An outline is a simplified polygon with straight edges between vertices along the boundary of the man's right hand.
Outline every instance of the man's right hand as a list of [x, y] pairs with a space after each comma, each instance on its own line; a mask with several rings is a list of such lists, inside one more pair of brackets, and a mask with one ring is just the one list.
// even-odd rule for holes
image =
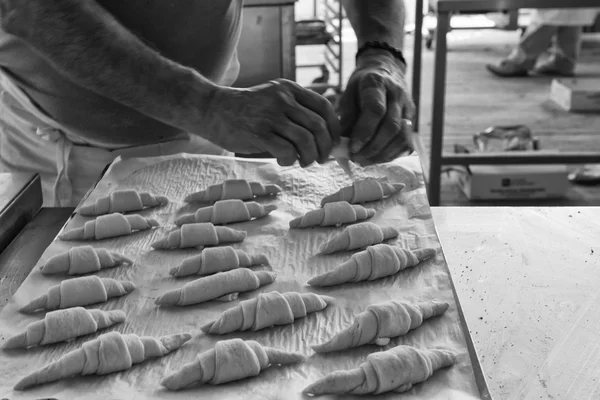
[[316, 161], [322, 163], [327, 160], [334, 145], [338, 143], [341, 129], [339, 120], [330, 102], [322, 96], [291, 81], [280, 79], [246, 89], [219, 87], [210, 101], [210, 109], [206, 116], [209, 122], [207, 138], [229, 151], [246, 154], [268, 152], [283, 166], [292, 165], [297, 159], [303, 168]]

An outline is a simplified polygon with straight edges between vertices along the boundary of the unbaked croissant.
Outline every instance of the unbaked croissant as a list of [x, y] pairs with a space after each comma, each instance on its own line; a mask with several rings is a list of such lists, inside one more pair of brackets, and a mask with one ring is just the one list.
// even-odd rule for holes
[[229, 243], [240, 242], [246, 238], [246, 232], [232, 229], [227, 227], [215, 226], [211, 223], [194, 223], [183, 225], [178, 229], [171, 232], [165, 237], [151, 244], [154, 249], [169, 249], [210, 246]]
[[53, 274], [61, 274], [76, 275], [85, 274], [98, 271], [102, 269], [116, 267], [125, 264], [133, 264], [132, 260], [120, 254], [101, 248], [97, 249], [91, 246], [86, 245], [71, 248], [66, 252], [58, 254], [52, 257], [44, 264], [40, 266], [41, 272], [46, 275]]
[[312, 346], [313, 350], [319, 353], [338, 351], [356, 347], [367, 344], [373, 344], [384, 346], [388, 344], [391, 338], [402, 336], [421, 325], [426, 319], [443, 314], [449, 307], [449, 303], [433, 302], [425, 302], [413, 304], [403, 302], [389, 301], [384, 303], [369, 306], [365, 311], [357, 315], [353, 324], [347, 327], [323, 344]]
[[419, 349], [402, 345], [383, 352], [373, 353], [367, 356], [367, 361], [361, 364], [359, 368], [342, 371], [336, 371], [309, 386], [304, 390], [305, 394], [319, 395], [326, 394], [354, 394], [358, 395], [377, 394], [388, 392], [395, 392], [400, 393], [411, 389], [414, 384], [423, 382], [432, 376], [435, 371], [442, 368], [451, 366], [456, 363], [457, 353], [447, 349]]
[[230, 246], [205, 248], [201, 254], [184, 259], [181, 264], [172, 268], [169, 272], [171, 276], [180, 277], [194, 275], [208, 275], [218, 272], [222, 272], [238, 268], [244, 268], [259, 265], [268, 265], [269, 261], [264, 254], [251, 255], [241, 250], [237, 250]]
[[97, 331], [125, 321], [125, 313], [120, 310], [106, 311], [94, 309], [88, 310], [82, 307], [73, 307], [67, 309], [48, 312], [43, 320], [36, 321], [28, 325], [25, 331], [8, 339], [3, 346], [6, 349], [44, 345], [66, 341], [81, 336], [97, 332]]
[[383, 182], [371, 178], [355, 181], [352, 186], [346, 187], [341, 189], [337, 192], [323, 198], [320, 204], [323, 206], [328, 203], [342, 201], [346, 201], [353, 204], [362, 203], [380, 200], [403, 189], [406, 185], [399, 183], [392, 184]]
[[293, 323], [295, 319], [302, 318], [310, 313], [321, 311], [333, 302], [333, 298], [312, 293], [305, 293], [291, 292], [281, 293], [275, 291], [259, 294], [257, 297], [244, 301], [222, 313], [218, 319], [205, 325], [201, 329], [207, 333], [221, 335], [236, 331], [255, 331], [277, 325], [285, 325]]
[[372, 245], [381, 243], [389, 239], [399, 236], [399, 231], [392, 227], [382, 227], [370, 222], [364, 222], [345, 228], [343, 232], [336, 236], [320, 247], [320, 252], [324, 254], [329, 254], [340, 251], [360, 249]]
[[236, 199], [219, 200], [212, 206], [205, 207], [198, 209], [195, 213], [184, 215], [175, 221], [176, 225], [180, 226], [186, 224], [204, 222], [210, 222], [216, 225], [228, 224], [230, 223], [248, 221], [254, 218], [261, 218], [266, 216], [273, 211], [277, 209], [277, 206], [270, 204], [264, 206], [256, 202], [246, 202]]
[[112, 213], [122, 213], [142, 210], [147, 207], [153, 207], [169, 203], [165, 196], [155, 196], [147, 192], [139, 192], [135, 190], [128, 189], [124, 190], [116, 190], [108, 195], [97, 198], [95, 202], [81, 207], [78, 211], [81, 216], [95, 216]]
[[101, 375], [129, 369], [134, 365], [156, 357], [161, 357], [179, 348], [186, 342], [191, 339], [191, 334], [185, 333], [165, 336], [157, 338], [132, 334], [124, 334], [114, 331], [102, 335], [95, 339], [85, 343], [79, 348], [64, 355], [54, 362], [20, 380], [15, 386], [14, 390], [23, 390], [33, 386], [79, 375], [83, 376], [92, 374]]
[[323, 208], [307, 212], [304, 216], [293, 219], [289, 223], [290, 228], [305, 228], [319, 226], [323, 227], [330, 226], [335, 226], [355, 222], [369, 218], [375, 215], [375, 210], [366, 208], [359, 205], [354, 205], [344, 201], [332, 203], [326, 204]]
[[161, 385], [171, 390], [177, 390], [200, 384], [209, 384], [216, 385], [259, 375], [261, 371], [266, 369], [271, 365], [285, 365], [296, 364], [304, 361], [304, 356], [297, 353], [291, 353], [281, 350], [264, 346], [253, 340], [244, 341], [238, 338], [216, 342], [214, 348], [199, 354], [193, 362], [186, 364], [179, 370], [163, 379]]
[[110, 298], [122, 296], [132, 292], [135, 288], [134, 283], [127, 281], [121, 281], [109, 278], [100, 278], [94, 275], [93, 275], [64, 280], [60, 284], [50, 287], [46, 293], [36, 298], [21, 308], [20, 312], [32, 312], [41, 309], [53, 310], [58, 309], [63, 309], [76, 306], [82, 306], [105, 302]]
[[232, 179], [226, 180], [221, 184], [211, 185], [206, 189], [189, 195], [185, 198], [185, 202], [199, 202], [212, 203], [221, 200], [233, 199], [248, 200], [252, 199], [256, 197], [273, 196], [283, 191], [278, 185], [270, 184], [264, 185], [258, 182], [254, 182], [241, 179]]
[[159, 225], [156, 220], [149, 218], [145, 218], [139, 215], [125, 215], [118, 213], [103, 215], [98, 217], [94, 220], [85, 222], [83, 227], [73, 229], [65, 232], [59, 236], [60, 240], [68, 241], [77, 240], [96, 240], [132, 234], [134, 231], [138, 231], [150, 229]]
[[274, 273], [266, 271], [254, 271], [244, 268], [240, 268], [204, 277], [185, 284], [183, 287], [166, 292], [155, 300], [155, 304], [169, 306], [183, 306], [201, 303], [211, 300], [228, 301], [235, 300], [240, 292], [248, 291], [257, 289], [262, 286], [272, 283], [276, 277]]
[[435, 249], [429, 248], [410, 250], [385, 244], [379, 244], [369, 247], [365, 250], [355, 254], [346, 262], [339, 265], [332, 270], [312, 278], [308, 282], [309, 285], [316, 286], [329, 286], [341, 284], [347, 282], [369, 281], [393, 275], [404, 269], [416, 266], [422, 261], [434, 255]]

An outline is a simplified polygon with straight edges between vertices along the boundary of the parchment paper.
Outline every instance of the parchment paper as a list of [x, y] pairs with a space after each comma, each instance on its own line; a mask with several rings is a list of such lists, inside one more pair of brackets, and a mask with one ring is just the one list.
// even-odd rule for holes
[[[418, 156], [405, 157], [388, 164], [355, 170], [357, 177], [373, 177], [407, 184], [402, 192], [382, 201], [367, 204], [378, 211], [371, 221], [383, 226], [394, 226], [402, 232], [398, 238], [389, 242], [409, 248], [433, 247], [438, 250], [437, 257], [389, 278], [320, 289], [311, 288], [304, 283], [314, 275], [324, 272], [349, 259], [353, 253], [347, 252], [324, 256], [317, 255], [319, 246], [344, 228], [321, 228], [290, 230], [288, 224], [290, 220], [318, 207], [321, 198], [351, 183], [335, 163], [303, 169], [296, 167], [284, 168], [269, 160], [247, 160], [224, 157], [179, 155], [147, 159], [116, 160], [85, 202], [87, 204], [115, 189], [131, 188], [167, 196], [171, 202], [166, 206], [145, 210], [138, 214], [157, 219], [161, 225], [158, 229], [136, 233], [130, 236], [93, 242], [52, 242], [38, 262], [38, 266], [54, 255], [84, 243], [113, 250], [135, 259], [134, 265], [102, 270], [96, 275], [135, 282], [138, 288], [133, 293], [89, 308], [125, 310], [127, 321], [106, 330], [65, 343], [22, 350], [0, 351], [0, 398], [123, 398], [288, 399], [309, 398], [300, 393], [307, 385], [335, 370], [355, 368], [365, 361], [368, 354], [402, 344], [423, 348], [451, 347], [460, 353], [458, 363], [452, 367], [438, 371], [426, 383], [418, 385], [405, 394], [381, 395], [380, 399], [449, 399], [478, 398], [478, 391], [446, 264], [439, 243], [426, 197]], [[241, 178], [279, 184], [284, 190], [277, 198], [258, 201], [276, 204], [279, 208], [264, 219], [230, 225], [235, 229], [248, 231], [247, 240], [233, 246], [251, 253], [266, 253], [277, 276], [276, 281], [255, 291], [242, 293], [235, 302], [212, 302], [180, 308], [162, 308], [154, 305], [154, 299], [167, 290], [179, 287], [197, 277], [174, 279], [168, 273], [169, 269], [199, 250], [155, 251], [149, 245], [174, 228], [174, 219], [201, 206], [183, 203], [184, 196], [227, 178]], [[105, 376], [78, 377], [44, 385], [24, 392], [13, 391], [12, 386], [22, 377], [112, 328], [124, 333], [158, 336], [182, 332], [193, 332], [193, 339], [174, 353], [133, 366], [130, 370]], [[194, 359], [198, 353], [212, 348], [217, 341], [235, 337], [255, 340], [262, 344], [304, 354], [307, 358], [303, 365], [272, 367], [255, 377], [219, 386], [200, 386], [172, 393], [158, 385], [162, 377]], [[310, 345], [325, 341], [354, 320], [354, 316], [371, 304], [391, 300], [433, 300], [450, 302], [450, 309], [442, 316], [431, 319], [405, 336], [393, 339], [387, 347], [366, 346], [343, 352], [320, 355], [312, 352]], [[199, 327], [241, 301], [272, 290], [310, 292], [333, 296], [336, 304], [289, 325], [253, 332], [238, 332], [222, 336], [206, 336]], [[18, 308], [65, 278], [43, 276], [36, 266], [0, 315], [0, 343], [25, 329], [28, 324], [43, 317], [42, 313], [32, 316], [19, 313]], [[89, 218], [75, 215], [63, 229], [79, 227]]]

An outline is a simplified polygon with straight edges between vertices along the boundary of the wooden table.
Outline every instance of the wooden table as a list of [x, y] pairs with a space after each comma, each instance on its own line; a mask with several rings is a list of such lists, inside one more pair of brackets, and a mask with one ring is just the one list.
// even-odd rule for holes
[[[463, 208], [439, 207], [433, 209], [434, 219], [468, 324], [494, 399], [600, 399], [600, 260], [600, 207], [580, 208], [519, 208], [497, 207]], [[0, 309], [4, 306], [69, 216], [73, 209], [43, 209], [0, 257]]]
[[600, 207], [578, 208], [518, 208], [500, 207], [462, 208], [433, 208], [433, 215], [464, 313], [493, 399], [600, 399], [600, 227]]

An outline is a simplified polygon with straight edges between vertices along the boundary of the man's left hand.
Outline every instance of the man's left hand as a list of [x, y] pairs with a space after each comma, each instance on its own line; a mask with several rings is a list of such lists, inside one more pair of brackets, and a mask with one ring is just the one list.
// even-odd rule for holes
[[404, 71], [406, 67], [386, 50], [368, 49], [362, 53], [357, 61], [357, 67], [349, 79], [346, 90], [340, 99], [339, 108], [343, 136], [350, 136], [350, 145], [353, 161], [363, 166], [392, 161], [403, 153], [413, 150], [411, 134], [412, 121], [415, 107], [407, 88]]

